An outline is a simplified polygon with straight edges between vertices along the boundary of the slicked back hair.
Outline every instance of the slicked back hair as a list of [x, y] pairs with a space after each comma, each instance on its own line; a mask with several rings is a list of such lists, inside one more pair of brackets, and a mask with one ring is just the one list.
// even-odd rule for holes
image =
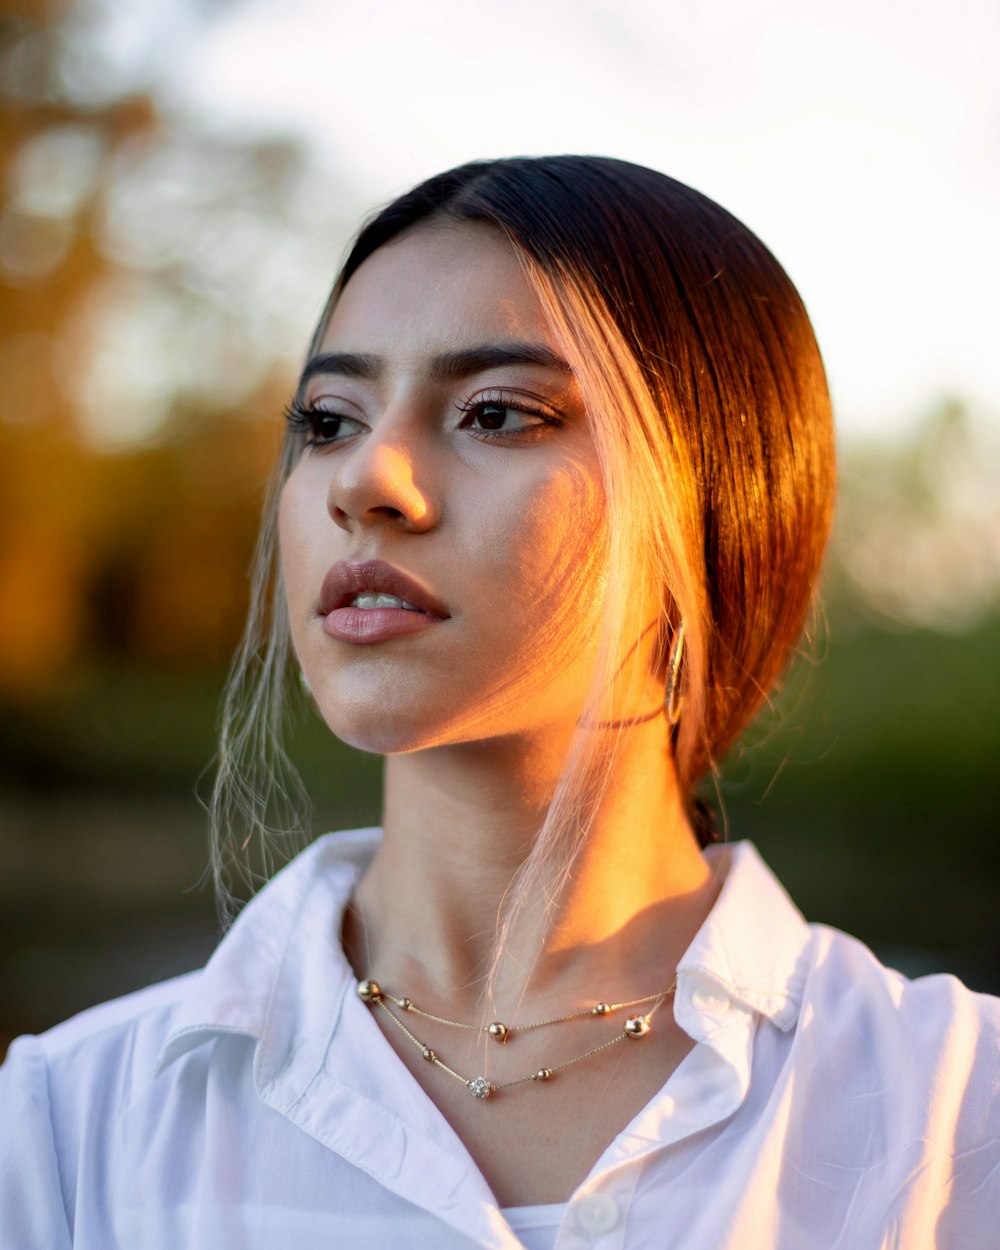
[[[593, 688], [595, 706], [612, 683], [622, 655], [638, 640], [627, 637], [628, 600], [642, 590], [660, 595], [664, 654], [682, 622], [686, 638], [680, 675], [683, 710], [673, 743], [674, 767], [695, 831], [703, 844], [714, 836], [695, 788], [749, 723], [776, 683], [808, 619], [831, 522], [835, 477], [835, 454], [830, 404], [821, 356], [803, 303], [781, 266], [750, 230], [709, 198], [654, 170], [610, 158], [559, 156], [473, 162], [428, 179], [381, 210], [362, 229], [341, 270], [313, 342], [318, 346], [341, 291], [367, 258], [390, 242], [433, 223], [474, 224], [500, 231], [516, 251], [577, 378], [601, 461], [608, 512], [608, 601], [606, 632]], [[232, 675], [224, 712], [214, 820], [223, 840], [241, 825], [247, 838], [268, 830], [274, 809], [301, 821], [299, 807], [264, 758], [279, 758], [282, 693], [288, 674], [289, 643], [277, 565], [274, 516], [279, 488], [300, 454], [300, 441], [288, 436], [258, 550], [254, 609]], [[568, 761], [531, 857], [510, 895], [506, 931], [531, 881], [543, 875], [550, 891], [564, 880], [613, 765], [614, 750], [595, 753], [582, 734]], [[217, 849], [215, 867], [223, 876], [226, 851]], [[268, 586], [274, 588], [274, 607], [264, 604]]]

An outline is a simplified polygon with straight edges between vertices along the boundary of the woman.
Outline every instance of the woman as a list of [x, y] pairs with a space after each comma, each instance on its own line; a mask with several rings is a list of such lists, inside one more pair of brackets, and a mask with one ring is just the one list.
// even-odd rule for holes
[[257, 607], [229, 693], [217, 798], [218, 826], [239, 840], [261, 832], [286, 793], [267, 771], [291, 652], [330, 731], [360, 749], [386, 755], [384, 831], [328, 836], [304, 852], [249, 904], [204, 971], [134, 995], [11, 1048], [2, 1100], [13, 1132], [0, 1164], [5, 1246], [748, 1247], [986, 1246], [1000, 1195], [998, 1007], [943, 976], [909, 984], [844, 935], [807, 926], [749, 846], [713, 847], [711, 820], [696, 790], [772, 689], [808, 617], [829, 527], [835, 471], [830, 413], [820, 356], [798, 294], [760, 241], [716, 204], [655, 172], [613, 160], [564, 157], [475, 163], [431, 179], [381, 212], [362, 231], [333, 290], [289, 410], [285, 448], [256, 582], [260, 598], [280, 563], [274, 612]]

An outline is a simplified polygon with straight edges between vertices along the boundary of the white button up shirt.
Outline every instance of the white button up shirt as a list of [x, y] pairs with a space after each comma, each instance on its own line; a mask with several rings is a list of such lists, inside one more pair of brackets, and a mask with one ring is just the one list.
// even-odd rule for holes
[[[397, 1058], [354, 991], [354, 978], [339, 944], [342, 911], [354, 881], [376, 845], [376, 830], [321, 838], [250, 902], [205, 969], [91, 1010], [39, 1037], [16, 1040], [0, 1073], [0, 1250], [316, 1250], [343, 1247], [512, 1250], [521, 1245], [462, 1143]], [[880, 965], [863, 945], [831, 929], [806, 924], [748, 843], [711, 852], [725, 879], [718, 901], [679, 965], [674, 1014], [696, 1043], [657, 1095], [609, 1146], [562, 1211], [555, 1250], [922, 1250], [979, 1250], [1000, 1244], [1000, 1004], [943, 975], [910, 982]]]

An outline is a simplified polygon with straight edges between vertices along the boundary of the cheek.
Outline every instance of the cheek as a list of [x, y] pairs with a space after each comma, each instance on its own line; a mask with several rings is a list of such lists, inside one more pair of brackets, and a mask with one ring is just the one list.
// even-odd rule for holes
[[475, 501], [476, 528], [483, 569], [488, 571], [491, 601], [525, 631], [521, 644], [544, 641], [550, 646], [563, 638], [579, 646], [579, 635], [592, 633], [600, 618], [604, 592], [607, 547], [604, 496], [599, 482], [585, 466], [564, 465], [533, 485], [533, 489]]

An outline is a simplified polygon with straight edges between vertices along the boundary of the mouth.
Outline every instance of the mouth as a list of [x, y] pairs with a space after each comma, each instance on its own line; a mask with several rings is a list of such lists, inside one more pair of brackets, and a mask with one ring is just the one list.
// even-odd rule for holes
[[447, 619], [450, 614], [434, 595], [415, 578], [385, 561], [374, 560], [340, 561], [333, 565], [324, 579], [320, 592], [319, 613], [324, 616], [339, 609], [351, 607], [363, 611], [386, 609], [420, 613], [440, 619]]
[[339, 561], [330, 568], [322, 584], [318, 607], [325, 632], [334, 638], [353, 643], [379, 642], [418, 632], [448, 619], [450, 614], [445, 606], [413, 576], [382, 560]]

